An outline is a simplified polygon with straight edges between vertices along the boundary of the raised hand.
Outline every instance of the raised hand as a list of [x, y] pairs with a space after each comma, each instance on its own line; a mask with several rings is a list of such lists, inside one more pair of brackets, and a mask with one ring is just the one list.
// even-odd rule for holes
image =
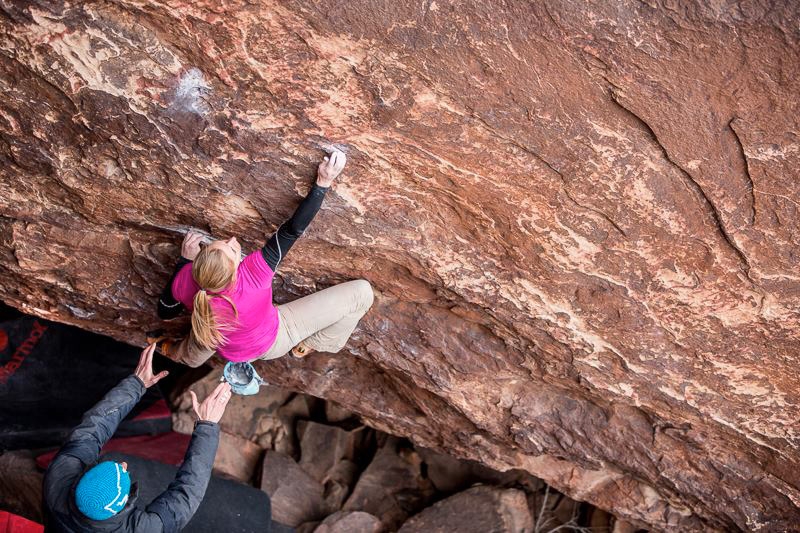
[[200, 233], [192, 231], [189, 231], [184, 238], [181, 249], [181, 256], [188, 260], [193, 261], [200, 251], [200, 243], [204, 240], [204, 235]]
[[218, 385], [215, 389], [199, 406], [195, 391], [190, 391], [194, 410], [197, 415], [199, 420], [218, 423], [222, 416], [229, 400], [231, 397], [231, 387], [226, 381]]
[[140, 359], [135, 371], [135, 375], [143, 382], [147, 389], [168, 375], [168, 371], [163, 371], [154, 377], [152, 367], [153, 354], [157, 344], [154, 342], [144, 349], [141, 354]]
[[318, 168], [317, 185], [324, 187], [328, 187], [333, 183], [334, 179], [338, 177], [342, 171], [346, 163], [346, 157], [344, 153], [338, 150], [334, 150], [329, 156], [324, 157]]

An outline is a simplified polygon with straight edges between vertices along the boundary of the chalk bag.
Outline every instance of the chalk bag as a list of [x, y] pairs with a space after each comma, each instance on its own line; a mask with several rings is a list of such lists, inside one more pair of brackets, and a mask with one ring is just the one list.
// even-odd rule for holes
[[229, 383], [233, 392], [240, 395], [252, 395], [257, 394], [261, 385], [265, 383], [263, 379], [258, 374], [252, 364], [245, 362], [228, 362], [225, 366], [223, 372], [224, 380]]

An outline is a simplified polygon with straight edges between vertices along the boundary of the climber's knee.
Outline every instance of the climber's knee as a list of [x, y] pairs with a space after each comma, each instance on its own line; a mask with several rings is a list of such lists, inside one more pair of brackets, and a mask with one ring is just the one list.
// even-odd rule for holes
[[371, 306], [374, 300], [374, 293], [371, 284], [366, 280], [360, 279], [354, 281], [356, 297], [356, 301], [358, 306], [358, 310], [366, 312]]

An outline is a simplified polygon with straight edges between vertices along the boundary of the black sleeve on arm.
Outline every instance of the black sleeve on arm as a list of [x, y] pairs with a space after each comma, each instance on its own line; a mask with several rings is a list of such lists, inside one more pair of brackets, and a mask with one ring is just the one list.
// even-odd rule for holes
[[328, 188], [319, 186], [315, 184], [291, 217], [278, 228], [277, 232], [270, 237], [262, 249], [262, 255], [274, 273], [277, 269], [278, 265], [294, 243], [303, 233], [319, 210]]
[[172, 290], [172, 284], [183, 266], [191, 262], [184, 257], [180, 257], [173, 273], [159, 298], [157, 310], [158, 317], [162, 319], [167, 320], [177, 317], [184, 309], [184, 305], [173, 297]]

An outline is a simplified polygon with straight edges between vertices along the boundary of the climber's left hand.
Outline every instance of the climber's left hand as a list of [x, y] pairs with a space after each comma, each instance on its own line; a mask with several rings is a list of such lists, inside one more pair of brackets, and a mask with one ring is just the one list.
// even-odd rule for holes
[[154, 376], [152, 366], [153, 354], [156, 347], [155, 341], [142, 351], [139, 362], [135, 371], [135, 375], [141, 380], [147, 389], [168, 375], [168, 371], [163, 371]]
[[181, 249], [181, 256], [190, 261], [194, 261], [194, 260], [200, 251], [200, 245], [204, 238], [203, 234], [193, 231], [189, 231], [184, 238]]

